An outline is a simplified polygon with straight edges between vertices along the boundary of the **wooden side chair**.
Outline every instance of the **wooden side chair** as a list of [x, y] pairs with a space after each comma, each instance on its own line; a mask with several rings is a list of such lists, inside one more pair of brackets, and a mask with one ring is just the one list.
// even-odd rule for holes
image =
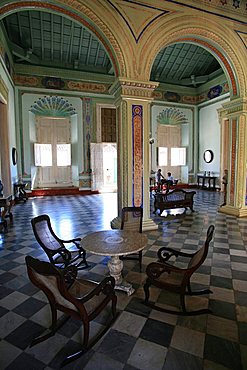
[[[187, 311], [185, 304], [185, 295], [199, 295], [213, 293], [208, 289], [197, 291], [192, 291], [190, 281], [192, 275], [202, 264], [205, 260], [207, 256], [210, 242], [212, 239], [214, 231], [214, 227], [212, 224], [208, 229], [205, 243], [199, 250], [194, 253], [186, 253], [167, 247], [163, 247], [158, 250], [158, 254], [159, 262], [153, 262], [148, 265], [146, 270], [147, 278], [144, 285], [145, 299], [146, 304], [158, 310], [179, 315], [190, 315], [210, 313], [210, 309], [204, 309], [193, 311]], [[179, 294], [182, 311], [169, 310], [156, 305], [149, 302], [150, 293], [148, 288], [152, 285], [162, 289]], [[188, 267], [182, 268], [176, 265], [176, 260], [173, 265], [167, 262], [172, 256], [177, 257], [182, 257], [188, 261], [187, 266]]]
[[[140, 233], [142, 233], [142, 231], [143, 209], [140, 207], [125, 207], [122, 209], [121, 220], [121, 229], [124, 230], [136, 231]], [[138, 251], [140, 252], [135, 253], [125, 256], [121, 256], [121, 259], [132, 260], [137, 260], [139, 261], [139, 265], [140, 271], [141, 273], [142, 267], [142, 251]]]
[[[84, 330], [84, 336], [81, 350], [65, 358], [62, 364], [62, 366], [79, 357], [96, 343], [108, 329], [116, 317], [116, 307], [117, 299], [114, 288], [115, 282], [114, 277], [107, 277], [99, 284], [89, 281], [81, 279], [76, 279], [78, 269], [74, 266], [70, 266], [62, 270], [57, 268], [49, 262], [41, 261], [30, 256], [25, 257], [28, 275], [32, 283], [44, 292], [49, 302], [52, 316], [52, 323], [48, 333], [34, 339], [30, 345], [30, 347], [43, 341], [53, 336], [60, 327], [71, 317], [82, 322]], [[93, 341], [89, 341], [90, 327], [90, 322], [96, 318], [109, 303], [111, 303], [111, 308], [112, 318], [107, 324], [105, 328]], [[59, 310], [67, 315], [57, 320], [57, 311]], [[69, 284], [66, 276], [70, 275]]]
[[50, 219], [48, 215], [44, 214], [33, 218], [31, 222], [34, 234], [37, 241], [43, 249], [47, 255], [51, 263], [60, 268], [64, 268], [70, 265], [76, 265], [77, 268], [82, 269], [89, 267], [89, 266], [86, 260], [86, 252], [80, 245], [81, 238], [77, 238], [69, 240], [63, 240], [58, 237], [54, 232], [52, 228]]

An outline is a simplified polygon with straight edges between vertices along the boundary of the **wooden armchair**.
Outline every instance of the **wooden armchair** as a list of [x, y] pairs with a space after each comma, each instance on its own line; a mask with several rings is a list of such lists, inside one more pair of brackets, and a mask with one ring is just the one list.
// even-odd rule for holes
[[[63, 240], [58, 237], [54, 232], [52, 228], [49, 216], [44, 214], [33, 218], [31, 222], [34, 234], [36, 239], [47, 255], [51, 263], [60, 268], [66, 267], [72, 264], [81, 269], [89, 267], [89, 266], [86, 260], [86, 252], [80, 245], [81, 238], [77, 238], [69, 240]], [[67, 249], [65, 245], [68, 245]]]
[[[143, 209], [140, 207], [125, 207], [122, 209], [121, 222], [121, 229], [124, 230], [136, 231], [140, 233], [142, 233], [142, 229]], [[121, 256], [121, 259], [132, 260], [138, 260], [139, 261], [139, 265], [140, 271], [141, 273], [142, 267], [142, 251], [138, 251], [140, 252], [130, 254], [130, 255], [125, 256]]]
[[[49, 332], [33, 340], [30, 347], [43, 341], [54, 335], [59, 328], [71, 317], [78, 320], [82, 321], [84, 329], [84, 338], [81, 350], [65, 358], [62, 364], [62, 366], [77, 358], [94, 345], [108, 329], [116, 317], [116, 307], [117, 299], [114, 288], [115, 284], [115, 280], [111, 277], [107, 277], [99, 284], [89, 281], [81, 279], [77, 280], [77, 268], [74, 266], [70, 266], [65, 269], [61, 270], [57, 268], [49, 262], [41, 261], [30, 256], [25, 257], [27, 267], [28, 275], [32, 283], [42, 290], [45, 294], [49, 302], [52, 316], [52, 323]], [[103, 331], [96, 337], [94, 341], [89, 342], [90, 324], [108, 304], [111, 301], [111, 311], [113, 317]], [[67, 316], [57, 321], [57, 310], [64, 312]], [[67, 279], [68, 274], [71, 279]], [[68, 280], [71, 282], [68, 285]]]
[[[191, 288], [190, 279], [192, 275], [202, 264], [205, 260], [208, 252], [210, 242], [212, 239], [214, 231], [214, 227], [212, 224], [208, 229], [205, 243], [199, 250], [194, 253], [184, 253], [168, 247], [163, 247], [159, 249], [158, 254], [159, 262], [154, 262], [149, 264], [146, 270], [147, 278], [144, 285], [145, 299], [145, 303], [158, 310], [179, 315], [191, 315], [209, 313], [212, 312], [207, 309], [203, 309], [195, 311], [187, 311], [185, 304], [185, 295], [199, 295], [213, 293], [208, 289], [192, 292]], [[149, 302], [149, 287], [153, 285], [161, 289], [176, 293], [180, 295], [180, 300], [182, 311], [174, 311], [159, 307]], [[176, 266], [176, 261], [173, 265], [167, 262], [172, 256], [178, 257], [182, 257], [188, 260], [187, 267], [183, 268]]]

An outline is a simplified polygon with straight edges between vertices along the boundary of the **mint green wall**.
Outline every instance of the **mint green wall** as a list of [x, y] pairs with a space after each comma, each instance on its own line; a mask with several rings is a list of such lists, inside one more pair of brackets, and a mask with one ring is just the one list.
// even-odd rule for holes
[[[10, 162], [11, 180], [13, 184], [18, 178], [18, 166], [13, 166], [12, 161], [12, 149], [13, 147], [17, 147], [16, 142], [15, 113], [15, 97], [13, 84], [11, 79], [8, 73], [5, 68], [1, 58], [0, 59], [0, 75], [2, 79], [8, 90], [8, 103], [7, 112], [9, 131], [9, 154]], [[1, 157], [1, 161], [5, 160]], [[2, 136], [0, 140], [3, 140]]]
[[181, 125], [182, 131], [181, 130], [182, 136], [182, 145], [187, 147], [187, 166], [182, 166], [181, 171], [181, 182], [186, 183], [188, 182], [188, 176], [189, 172], [193, 170], [193, 124], [194, 126], [193, 117], [193, 106], [188, 107], [180, 106], [177, 104], [158, 104], [160, 105], [154, 103], [151, 110], [151, 126], [152, 124], [151, 134], [155, 141], [152, 147], [152, 170], [157, 171], [156, 164], [156, 158], [157, 136], [157, 115], [167, 108], [176, 107], [186, 118], [189, 123]]
[[[25, 180], [30, 181], [34, 179], [35, 172], [33, 168], [34, 163], [33, 148], [33, 143], [35, 142], [36, 138], [34, 134], [35, 130], [32, 128], [34, 124], [33, 118], [31, 118], [35, 115], [30, 114], [30, 109], [34, 102], [45, 95], [49, 95], [47, 91], [46, 94], [25, 93], [21, 95], [21, 99], [20, 104], [21, 108], [20, 123], [20, 132], [22, 135], [23, 159], [23, 173]], [[73, 150], [78, 162], [77, 175], [75, 172], [75, 168], [73, 168], [73, 182], [78, 183], [78, 171], [82, 170], [82, 165], [83, 161], [82, 152], [83, 140], [79, 140], [82, 136], [82, 108], [81, 99], [76, 97], [72, 97], [66, 96], [65, 99], [75, 108], [77, 113], [73, 119], [73, 137], [74, 145]], [[77, 143], [75, 143], [75, 139], [77, 139]], [[77, 121], [75, 126], [75, 120]], [[77, 130], [77, 133], [74, 131]]]
[[[221, 108], [222, 104], [230, 100], [228, 98], [209, 104], [198, 107], [199, 111], [199, 133], [198, 156], [198, 163], [199, 165], [198, 172], [202, 172], [207, 171], [213, 172], [216, 176], [220, 176], [220, 125], [219, 123], [217, 109]], [[208, 149], [212, 150], [214, 154], [214, 160], [210, 163], [206, 163], [203, 158], [203, 152]]]

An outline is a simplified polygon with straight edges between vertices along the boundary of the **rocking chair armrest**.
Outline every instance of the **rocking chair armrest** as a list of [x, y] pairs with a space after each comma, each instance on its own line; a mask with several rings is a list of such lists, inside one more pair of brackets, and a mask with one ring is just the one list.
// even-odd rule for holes
[[98, 295], [102, 292], [103, 293], [106, 295], [113, 293], [115, 294], [114, 291], [115, 284], [115, 280], [114, 278], [109, 276], [109, 277], [104, 278], [92, 291], [83, 297], [79, 299], [81, 303], [84, 303], [91, 299], [93, 296]]
[[60, 239], [61, 242], [64, 243], [72, 243], [76, 244], [76, 242], [80, 242], [81, 240], [81, 238], [73, 238], [75, 239], [65, 240]]
[[172, 248], [166, 247], [162, 247], [158, 250], [157, 254], [160, 262], [164, 262], [163, 263], [167, 261], [173, 256], [177, 257], [180, 256], [184, 257], [191, 258], [193, 257], [194, 253], [187, 253], [176, 250]]
[[148, 277], [154, 280], [158, 278], [165, 272], [169, 273], [172, 272], [183, 273], [183, 274], [188, 270], [186, 269], [178, 268], [178, 267], [171, 265], [167, 263], [162, 262], [153, 262], [149, 264], [146, 269], [146, 273]]
[[76, 279], [78, 270], [77, 271], [77, 267], [75, 265], [72, 265], [68, 266], [61, 271], [63, 278], [69, 285], [69, 287], [73, 284]]
[[64, 247], [62, 247], [56, 250], [57, 255], [58, 253], [65, 261], [69, 261], [71, 258], [71, 252], [67, 249]]

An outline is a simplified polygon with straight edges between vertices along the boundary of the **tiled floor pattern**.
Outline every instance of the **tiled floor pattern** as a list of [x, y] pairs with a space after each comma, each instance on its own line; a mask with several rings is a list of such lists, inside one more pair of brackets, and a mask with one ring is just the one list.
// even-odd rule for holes
[[[247, 370], [247, 364], [247, 220], [233, 217], [218, 212], [218, 208], [223, 196], [217, 192], [197, 191], [195, 198], [195, 212], [174, 216], [169, 214], [166, 218], [152, 215], [159, 226], [158, 230], [148, 232], [148, 245], [143, 254], [143, 272], [139, 273], [138, 264], [134, 261], [124, 261], [124, 274], [126, 279], [132, 283], [136, 290], [130, 298], [123, 292], [117, 292], [119, 317], [107, 333], [91, 350], [78, 360], [63, 369], [108, 370], [126, 369], [124, 370]], [[32, 338], [41, 333], [49, 326], [50, 318], [49, 307], [45, 296], [29, 282], [24, 261], [26, 254], [42, 259], [44, 255], [34, 238], [30, 222], [31, 218], [42, 213], [49, 213], [55, 232], [62, 238], [83, 236], [90, 232], [110, 228], [110, 222], [117, 214], [116, 193], [88, 196], [60, 196], [29, 199], [25, 204], [19, 204], [14, 207], [14, 224], [9, 226], [8, 234], [0, 234], [0, 337], [0, 369], [21, 370], [58, 369], [64, 356], [80, 348], [81, 327], [79, 322], [69, 320], [66, 324], [56, 335], [45, 342], [29, 348]], [[214, 314], [189, 317], [165, 314], [152, 309], [143, 304], [144, 295], [142, 285], [145, 279], [145, 266], [156, 259], [156, 252], [160, 246], [172, 246], [187, 252], [193, 251], [204, 242], [206, 231], [210, 224], [215, 224], [215, 234], [207, 259], [201, 268], [193, 275], [193, 287], [209, 286], [213, 293], [208, 297], [187, 297], [187, 303], [190, 308], [210, 307]], [[91, 268], [80, 273], [90, 279], [101, 280], [103, 275], [107, 273], [107, 258], [88, 254], [87, 258]], [[151, 293], [151, 299], [161, 305], [176, 306], [179, 302], [176, 296], [154, 288]], [[92, 333], [96, 333], [102, 326], [104, 317], [100, 317], [92, 324]]]

